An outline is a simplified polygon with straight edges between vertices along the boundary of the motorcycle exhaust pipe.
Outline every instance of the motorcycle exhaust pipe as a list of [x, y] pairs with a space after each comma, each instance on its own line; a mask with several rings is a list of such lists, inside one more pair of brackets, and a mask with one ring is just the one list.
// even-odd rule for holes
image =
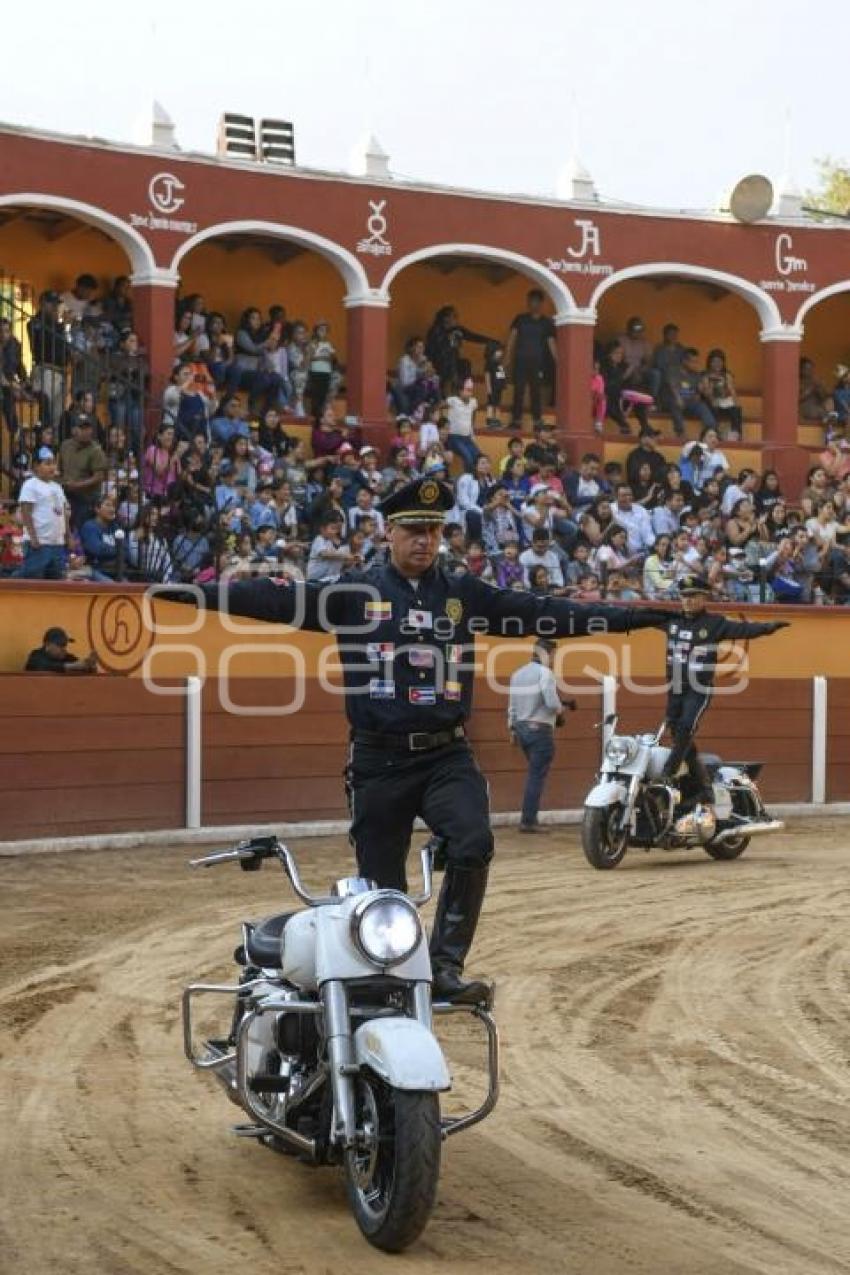
[[723, 843], [727, 841], [736, 839], [743, 834], [748, 837], [768, 834], [780, 831], [786, 827], [785, 822], [781, 820], [772, 820], [763, 822], [748, 824], [742, 823], [732, 828], [726, 829], [713, 838], [714, 843]]

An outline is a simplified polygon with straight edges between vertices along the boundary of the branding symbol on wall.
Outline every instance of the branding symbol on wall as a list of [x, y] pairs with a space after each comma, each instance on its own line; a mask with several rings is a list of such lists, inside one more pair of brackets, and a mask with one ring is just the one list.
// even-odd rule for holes
[[147, 190], [148, 200], [155, 212], [137, 213], [130, 213], [128, 218], [131, 225], [151, 230], [162, 230], [181, 233], [188, 235], [194, 234], [198, 228], [197, 222], [173, 218], [173, 214], [179, 211], [185, 204], [185, 197], [179, 193], [186, 190], [185, 184], [173, 174], [166, 172], [159, 172], [150, 179]]
[[126, 595], [112, 596], [100, 596], [93, 598], [89, 608], [87, 623], [89, 641], [103, 667], [114, 673], [129, 673], [140, 665], [147, 651], [153, 643], [154, 634], [146, 624], [141, 607], [136, 599]]
[[186, 201], [175, 192], [185, 190], [185, 184], [172, 174], [164, 172], [155, 175], [151, 180], [148, 187], [148, 193], [150, 202], [157, 211], [163, 214], [173, 214], [183, 206]]
[[575, 219], [574, 223], [577, 229], [581, 231], [581, 241], [578, 247], [568, 246], [566, 251], [571, 257], [579, 259], [583, 258], [589, 254], [595, 257], [600, 256], [601, 248], [599, 227], [590, 219]]
[[377, 201], [369, 200], [370, 212], [366, 221], [368, 236], [359, 241], [356, 249], [358, 253], [367, 254], [378, 256], [391, 254], [393, 248], [386, 238], [388, 226], [385, 211], [387, 199]]
[[760, 281], [760, 286], [767, 291], [780, 292], [784, 291], [810, 293], [815, 291], [815, 284], [805, 279], [791, 279], [791, 275], [808, 274], [808, 260], [795, 255], [793, 249], [793, 236], [788, 232], [781, 232], [776, 235], [774, 246], [774, 263], [776, 271], [781, 277], [777, 279]]
[[593, 276], [607, 276], [613, 273], [613, 266], [593, 260], [601, 256], [601, 234], [599, 226], [591, 218], [573, 218], [573, 224], [577, 233], [578, 242], [568, 245], [565, 250], [565, 256], [559, 259], [547, 258], [546, 264], [549, 269], [563, 273], [583, 274]]

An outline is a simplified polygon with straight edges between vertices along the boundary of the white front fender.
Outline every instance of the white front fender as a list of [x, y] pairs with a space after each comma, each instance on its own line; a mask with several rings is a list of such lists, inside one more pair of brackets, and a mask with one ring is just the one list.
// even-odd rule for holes
[[593, 808], [604, 808], [618, 803], [625, 804], [627, 797], [627, 790], [626, 785], [619, 781], [608, 780], [597, 783], [588, 794], [585, 800], [585, 806]]
[[354, 1035], [355, 1058], [359, 1066], [367, 1066], [390, 1085], [398, 1089], [414, 1091], [443, 1091], [450, 1088], [451, 1079], [443, 1053], [435, 1037], [428, 1029], [415, 1019], [399, 1017], [371, 1019], [358, 1027]]

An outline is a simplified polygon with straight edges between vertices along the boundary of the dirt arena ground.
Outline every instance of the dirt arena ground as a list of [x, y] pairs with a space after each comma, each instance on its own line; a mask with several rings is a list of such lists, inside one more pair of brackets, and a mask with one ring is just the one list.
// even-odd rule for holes
[[[200, 976], [227, 975], [239, 918], [280, 910], [288, 904], [287, 884], [274, 868], [246, 877], [233, 868], [191, 874], [183, 850], [0, 859], [0, 1268], [9, 1275], [227, 1275], [241, 1269], [256, 1275], [372, 1275], [374, 1271], [528, 1273], [695, 1275], [823, 1275], [850, 1270], [850, 823], [801, 821], [789, 833], [754, 843], [740, 862], [716, 864], [703, 855], [632, 854], [616, 873], [598, 874], [585, 865], [574, 828], [531, 839], [503, 832], [473, 967], [496, 977], [503, 1046], [503, 1097], [490, 1120], [446, 1144], [439, 1207], [421, 1242], [401, 1258], [385, 1258], [363, 1243], [348, 1212], [339, 1171], [311, 1170], [231, 1136], [238, 1113], [211, 1080], [193, 1074], [182, 1057], [178, 1010], [181, 985]], [[316, 886], [340, 874], [347, 860], [341, 840], [296, 845]], [[472, 1084], [470, 1043], [454, 1038], [462, 1087]]]

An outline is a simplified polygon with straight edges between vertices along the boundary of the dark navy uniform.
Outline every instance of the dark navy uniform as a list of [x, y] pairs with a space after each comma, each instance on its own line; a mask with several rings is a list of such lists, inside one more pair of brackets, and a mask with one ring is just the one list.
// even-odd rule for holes
[[[351, 748], [346, 777], [352, 821], [351, 832], [360, 874], [385, 887], [406, 888], [405, 863], [415, 818], [419, 816], [445, 843], [448, 866], [431, 943], [437, 985], [441, 964], [459, 973], [477, 921], [493, 847], [487, 787], [466, 740], [464, 725], [472, 708], [473, 656], [475, 635], [514, 638], [523, 636], [566, 637], [621, 632], [665, 623], [669, 613], [574, 602], [491, 587], [470, 574], [450, 577], [437, 562], [414, 581], [389, 562], [346, 573], [335, 583], [295, 583], [262, 579], [232, 583], [220, 596], [213, 585], [204, 590], [211, 605], [226, 605], [230, 613], [336, 634], [344, 680], [346, 710], [351, 730]], [[454, 499], [450, 487], [425, 476], [389, 496], [380, 507], [387, 518], [412, 523], [442, 522]]]
[[[673, 779], [684, 760], [699, 790], [698, 800], [713, 802], [712, 785], [693, 741], [701, 718], [710, 703], [718, 662], [718, 648], [723, 641], [759, 637], [771, 634], [786, 626], [787, 622], [752, 622], [731, 620], [721, 615], [703, 611], [691, 616], [681, 612], [672, 616], [667, 625], [666, 670], [668, 685], [666, 717], [673, 739], [671, 752], [664, 769], [666, 776]], [[683, 595], [708, 594], [706, 587], [696, 577], [686, 577], [679, 586]]]

